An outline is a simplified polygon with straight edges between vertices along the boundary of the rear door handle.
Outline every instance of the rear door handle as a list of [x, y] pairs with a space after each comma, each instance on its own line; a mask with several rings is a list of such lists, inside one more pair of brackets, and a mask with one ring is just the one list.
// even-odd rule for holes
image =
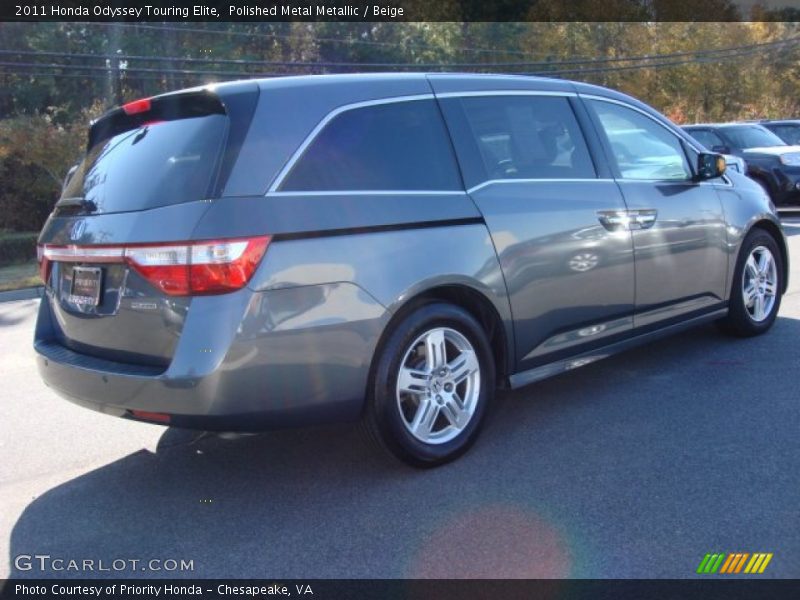
[[631, 229], [648, 229], [653, 226], [657, 218], [657, 209], [640, 209], [636, 210], [628, 211], [631, 219]]
[[618, 231], [629, 230], [629, 222], [628, 211], [624, 210], [605, 210], [603, 211], [597, 211], [598, 219], [603, 226], [605, 228], [609, 231]]

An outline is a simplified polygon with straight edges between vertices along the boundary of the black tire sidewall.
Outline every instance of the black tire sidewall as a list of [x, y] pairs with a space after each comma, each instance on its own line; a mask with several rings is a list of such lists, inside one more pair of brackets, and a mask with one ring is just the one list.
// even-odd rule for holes
[[[391, 332], [380, 350], [372, 382], [368, 408], [368, 412], [381, 444], [398, 458], [411, 465], [421, 467], [435, 466], [452, 460], [465, 452], [474, 442], [481, 428], [495, 385], [495, 367], [491, 347], [481, 326], [469, 313], [456, 306], [442, 303], [435, 303], [421, 306], [407, 315]], [[480, 387], [476, 409], [470, 421], [463, 431], [453, 439], [443, 444], [427, 444], [415, 438], [405, 427], [396, 400], [396, 385], [402, 360], [413, 342], [423, 333], [437, 327], [448, 327], [465, 336], [475, 350], [481, 370]]]
[[[750, 232], [743, 242], [736, 265], [732, 284], [729, 313], [729, 322], [736, 332], [743, 335], [756, 335], [767, 331], [775, 321], [780, 307], [783, 282], [783, 271], [782, 256], [777, 244], [772, 235], [762, 229], [757, 229]], [[760, 322], [753, 320], [745, 306], [742, 284], [746, 262], [754, 249], [759, 246], [763, 246], [769, 249], [776, 264], [777, 280], [777, 290], [774, 305], [768, 317]]]

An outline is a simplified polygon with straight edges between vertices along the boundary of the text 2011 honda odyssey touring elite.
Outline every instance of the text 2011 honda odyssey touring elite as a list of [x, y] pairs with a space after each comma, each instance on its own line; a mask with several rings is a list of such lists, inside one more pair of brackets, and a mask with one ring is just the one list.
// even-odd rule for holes
[[723, 174], [725, 164], [648, 106], [608, 89], [564, 81], [504, 76], [399, 74], [395, 75], [296, 77], [215, 85], [132, 102], [110, 112], [91, 126], [87, 154], [69, 181], [39, 238], [42, 275], [47, 283], [34, 339], [44, 381], [66, 398], [104, 413], [191, 428], [242, 431], [360, 418], [385, 448], [412, 465], [435, 465], [455, 457], [473, 443], [497, 385], [519, 386], [556, 374], [683, 327], [719, 319], [735, 334], [764, 333], [775, 319], [787, 278], [787, 249], [779, 221], [762, 188], [737, 173]]

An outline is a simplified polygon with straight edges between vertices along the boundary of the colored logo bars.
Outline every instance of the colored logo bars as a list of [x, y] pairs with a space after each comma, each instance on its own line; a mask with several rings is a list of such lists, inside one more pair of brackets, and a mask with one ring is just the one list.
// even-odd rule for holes
[[773, 557], [773, 553], [730, 553], [728, 554], [720, 553], [718, 554], [706, 554], [700, 563], [696, 572], [700, 574], [736, 574], [740, 573], [751, 574], [762, 574]]

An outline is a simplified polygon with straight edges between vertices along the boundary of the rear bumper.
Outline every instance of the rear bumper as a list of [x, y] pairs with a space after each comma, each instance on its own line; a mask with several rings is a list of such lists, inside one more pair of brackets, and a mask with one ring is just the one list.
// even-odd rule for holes
[[111, 415], [132, 418], [131, 410], [170, 414], [170, 425], [208, 430], [253, 431], [356, 419], [361, 413], [371, 359], [389, 316], [383, 306], [354, 284], [338, 283], [260, 292], [244, 289], [233, 294], [194, 298], [170, 364], [167, 369], [116, 362], [75, 352], [61, 345], [54, 336], [49, 295], [42, 299], [34, 344], [39, 371], [45, 383], [63, 397], [79, 405]]

